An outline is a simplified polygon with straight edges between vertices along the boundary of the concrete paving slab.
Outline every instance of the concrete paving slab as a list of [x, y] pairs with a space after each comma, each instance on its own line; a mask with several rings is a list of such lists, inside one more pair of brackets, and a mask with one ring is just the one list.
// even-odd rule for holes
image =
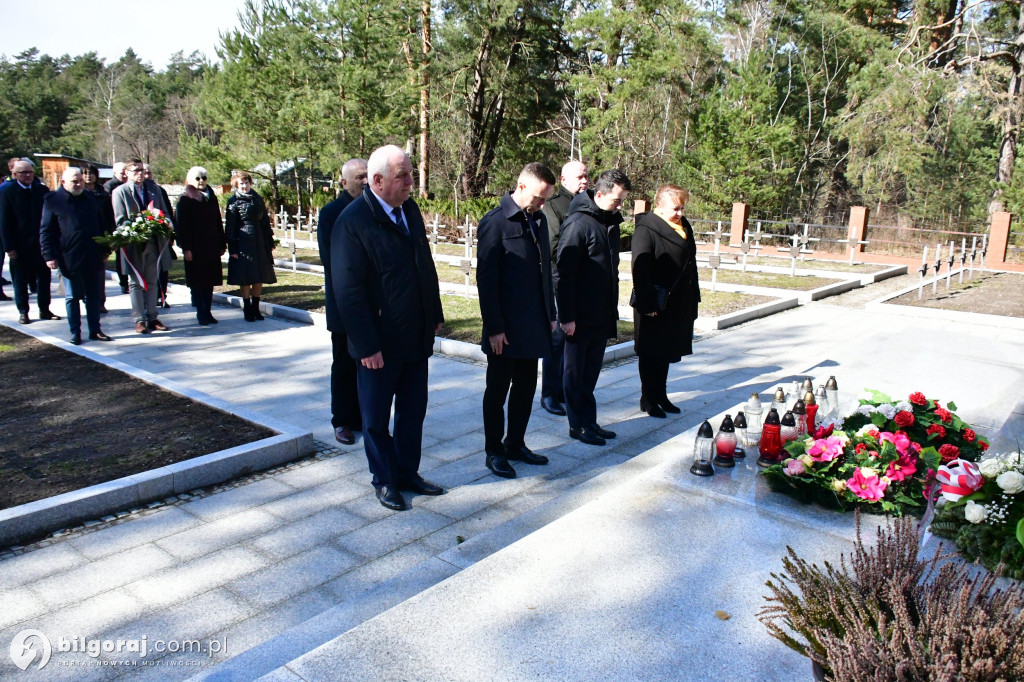
[[171, 568], [146, 580], [136, 582], [126, 587], [130, 594], [152, 608], [163, 608], [224, 585], [243, 576], [253, 573], [272, 562], [262, 555], [243, 547], [233, 546]]
[[94, 560], [105, 557], [173, 535], [203, 523], [200, 519], [174, 506], [167, 506], [149, 515], [134, 519], [132, 523], [122, 523], [68, 540], [68, 544], [89, 559]]
[[331, 546], [322, 546], [294, 556], [228, 584], [227, 588], [248, 602], [265, 609], [318, 586], [349, 571], [360, 563], [360, 559], [351, 553]]
[[341, 478], [277, 499], [262, 506], [263, 510], [280, 518], [290, 521], [306, 517], [328, 508], [337, 507], [361, 496], [367, 495], [373, 488], [365, 485], [360, 485], [350, 478]]
[[282, 519], [258, 508], [241, 511], [185, 530], [179, 533], [165, 537], [155, 542], [157, 546], [181, 562], [185, 562], [237, 544], [251, 537], [266, 535], [283, 525]]
[[337, 543], [347, 551], [368, 559], [378, 558], [414, 541], [423, 536], [454, 523], [455, 518], [414, 505], [412, 509], [400, 514], [391, 514], [382, 519], [341, 537]]
[[366, 520], [342, 509], [330, 508], [285, 525], [272, 532], [262, 534], [248, 544], [260, 552], [276, 559], [283, 559], [324, 544], [335, 538], [353, 531], [365, 525]]
[[272, 478], [268, 478], [225, 491], [217, 495], [202, 498], [182, 505], [182, 510], [205, 521], [210, 521], [293, 494], [297, 492], [296, 489]]

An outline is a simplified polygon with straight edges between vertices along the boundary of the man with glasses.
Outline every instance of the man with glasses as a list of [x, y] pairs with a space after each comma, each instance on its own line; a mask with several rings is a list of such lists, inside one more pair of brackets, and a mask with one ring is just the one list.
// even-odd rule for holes
[[29, 161], [19, 159], [12, 168], [13, 181], [4, 183], [0, 188], [0, 235], [6, 254], [10, 260], [10, 268], [13, 281], [15, 303], [19, 313], [19, 323], [29, 324], [29, 291], [31, 282], [36, 290], [39, 319], [44, 320], [56, 320], [61, 319], [49, 311], [51, 274], [41, 256], [39, 234], [43, 203], [48, 188], [35, 181], [34, 165]]
[[[160, 260], [168, 244], [168, 239], [164, 237], [154, 237], [143, 244], [136, 244], [121, 248], [119, 256], [122, 260], [122, 267], [128, 273], [130, 282], [129, 290], [136, 333], [145, 334], [151, 331], [167, 331], [168, 329], [158, 318], [157, 300], [161, 264]], [[159, 188], [151, 181], [145, 180], [145, 169], [141, 160], [133, 159], [126, 166], [128, 181], [115, 189], [112, 198], [115, 220], [118, 225], [131, 222], [142, 210], [150, 208], [158, 209], [166, 215], [170, 213]]]

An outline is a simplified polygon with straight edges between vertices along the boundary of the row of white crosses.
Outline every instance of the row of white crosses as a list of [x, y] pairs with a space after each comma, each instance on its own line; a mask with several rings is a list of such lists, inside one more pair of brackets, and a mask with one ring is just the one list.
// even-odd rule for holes
[[939, 274], [944, 261], [947, 265], [945, 280], [945, 289], [949, 290], [953, 267], [954, 263], [959, 262], [959, 283], [963, 283], [964, 273], [967, 269], [969, 278], [973, 280], [975, 258], [979, 259], [979, 269], [984, 270], [984, 259], [987, 246], [987, 235], [981, 235], [982, 242], [979, 248], [977, 236], [973, 236], [970, 250], [967, 249], [966, 237], [962, 237], [959, 258], [955, 254], [955, 240], [950, 240], [945, 261], [942, 255], [943, 247], [941, 243], [936, 245], [934, 263], [930, 266], [928, 260], [929, 247], [924, 247], [923, 252], [922, 263], [918, 270], [921, 275], [918, 290], [918, 300], [922, 298], [926, 278], [930, 267], [934, 270], [935, 276], [932, 282], [932, 294], [937, 293]]
[[[475, 226], [466, 215], [465, 224], [457, 228], [465, 233], [464, 241], [465, 245], [464, 258], [460, 260], [459, 265], [465, 277], [464, 287], [467, 295], [472, 294], [470, 281], [473, 269], [472, 260]], [[440, 220], [439, 214], [435, 214], [433, 220], [428, 226], [431, 232], [431, 248], [433, 257], [437, 257], [437, 243], [446, 240], [439, 235], [439, 229], [443, 224]]]

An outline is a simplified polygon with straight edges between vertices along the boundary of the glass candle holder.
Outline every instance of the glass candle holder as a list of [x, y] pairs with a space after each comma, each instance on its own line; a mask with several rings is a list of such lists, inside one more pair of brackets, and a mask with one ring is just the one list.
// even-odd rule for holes
[[734, 459], [740, 459], [745, 458], [746, 454], [743, 446], [746, 445], [749, 437], [747, 433], [748, 427], [744, 412], [739, 410], [733, 420], [737, 441], [737, 446], [734, 453]]
[[780, 421], [781, 427], [781, 436], [783, 447], [787, 444], [797, 439], [799, 433], [794, 414], [790, 411], [785, 413]]
[[760, 456], [757, 462], [758, 466], [767, 467], [776, 463], [781, 460], [782, 446], [780, 420], [777, 410], [770, 408], [765, 418], [758, 447]]
[[747, 424], [746, 439], [744, 444], [748, 446], [756, 446], [760, 438], [763, 409], [761, 401], [758, 393], [754, 392], [743, 407], [743, 411]]
[[709, 422], [705, 420], [698, 429], [693, 448], [693, 461], [690, 470], [694, 475], [703, 476], [712, 476], [714, 472], [712, 461], [715, 451], [715, 443], [714, 432]]
[[719, 467], [730, 468], [735, 467], [734, 457], [737, 445], [737, 439], [733, 422], [731, 417], [727, 414], [723, 419], [721, 426], [715, 438], [715, 453], [714, 464]]

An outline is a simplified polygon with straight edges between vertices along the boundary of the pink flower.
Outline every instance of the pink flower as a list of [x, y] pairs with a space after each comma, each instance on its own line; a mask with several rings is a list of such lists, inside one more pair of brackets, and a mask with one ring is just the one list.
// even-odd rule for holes
[[909, 401], [914, 404], [921, 406], [927, 405], [927, 399], [922, 392], [915, 392], [909, 395]]
[[843, 445], [841, 439], [836, 436], [829, 436], [828, 438], [816, 440], [812, 446], [807, 451], [807, 455], [816, 461], [823, 462], [829, 462], [843, 454]]
[[897, 482], [913, 475], [916, 471], [916, 458], [908, 455], [901, 455], [897, 461], [890, 463], [885, 475], [891, 480]]
[[883, 432], [880, 435], [880, 443], [888, 441], [893, 443], [900, 455], [906, 454], [910, 446], [910, 441], [906, 434], [901, 431], [895, 433]]
[[872, 470], [861, 467], [856, 469], [852, 477], [846, 481], [847, 487], [853, 494], [862, 499], [869, 501], [876, 501], [881, 500], [887, 487], [888, 483], [884, 481]]
[[795, 459], [791, 459], [786, 462], [784, 473], [788, 476], [797, 476], [806, 472], [806, 468], [803, 462]]
[[911, 412], [905, 411], [900, 411], [894, 417], [895, 424], [901, 428], [907, 428], [915, 423], [915, 417]]

